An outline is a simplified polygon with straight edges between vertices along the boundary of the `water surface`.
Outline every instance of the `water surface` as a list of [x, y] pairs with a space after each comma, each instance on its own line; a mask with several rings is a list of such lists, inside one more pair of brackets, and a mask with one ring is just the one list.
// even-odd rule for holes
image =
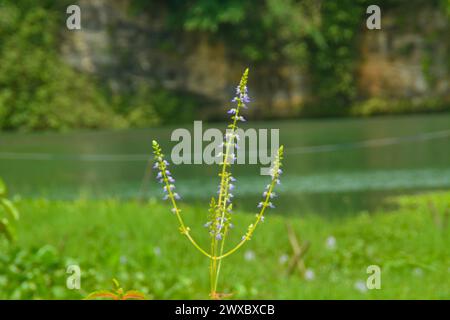
[[[280, 139], [286, 150], [284, 173], [277, 203], [280, 213], [298, 214], [305, 213], [316, 213], [333, 216], [376, 210], [387, 196], [392, 195], [450, 188], [450, 114], [445, 114], [361, 119], [304, 120], [250, 123], [255, 128], [280, 128]], [[45, 196], [50, 198], [67, 199], [83, 196], [90, 197], [160, 197], [158, 186], [153, 180], [146, 182], [145, 173], [150, 155], [152, 139], [158, 139], [169, 155], [171, 146], [170, 135], [174, 127], [117, 131], [90, 131], [63, 133], [0, 133], [0, 174], [7, 182], [12, 192], [24, 196]], [[207, 202], [218, 188], [217, 166], [199, 165], [180, 165], [171, 169], [177, 180], [178, 192], [189, 202]], [[268, 178], [259, 175], [260, 165], [236, 165], [233, 169], [238, 180], [236, 195], [238, 208], [253, 209]], [[222, 129], [225, 125], [216, 123], [208, 125]]]

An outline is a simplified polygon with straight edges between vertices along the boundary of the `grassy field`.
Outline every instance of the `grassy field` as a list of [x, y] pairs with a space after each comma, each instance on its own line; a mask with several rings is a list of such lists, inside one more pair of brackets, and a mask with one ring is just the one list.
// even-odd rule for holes
[[[396, 208], [388, 212], [361, 213], [353, 217], [331, 221], [314, 216], [284, 217], [275, 210], [257, 230], [253, 239], [236, 254], [224, 260], [219, 287], [222, 292], [233, 292], [232, 298], [253, 299], [450, 299], [450, 248], [449, 225], [440, 226], [434, 222], [428, 204], [431, 200], [441, 214], [450, 203], [450, 193], [446, 192], [395, 199]], [[178, 231], [175, 217], [158, 199], [144, 204], [131, 201], [123, 202], [114, 199], [99, 201], [90, 200], [58, 201], [18, 199], [17, 205], [21, 212], [18, 242], [11, 247], [0, 241], [0, 298], [52, 299], [57, 298], [79, 299], [94, 290], [111, 288], [111, 278], [117, 278], [125, 289], [135, 289], [144, 292], [150, 299], [208, 299], [208, 261], [190, 245]], [[309, 270], [307, 279], [297, 274], [287, 275], [286, 255], [292, 254], [286, 231], [286, 221], [291, 224], [300, 238], [311, 242], [311, 247], [305, 258], [306, 266]], [[187, 224], [203, 247], [208, 247], [208, 233], [202, 226], [206, 218], [205, 210], [192, 207], [183, 210]], [[67, 264], [78, 264], [82, 269], [81, 290], [66, 289], [66, 268]], [[370, 265], [380, 265], [382, 272], [380, 290], [366, 290], [364, 285], [368, 276], [365, 269]], [[238, 241], [253, 218], [253, 214], [237, 213], [230, 243]], [[326, 243], [333, 236], [336, 241], [334, 248]]]

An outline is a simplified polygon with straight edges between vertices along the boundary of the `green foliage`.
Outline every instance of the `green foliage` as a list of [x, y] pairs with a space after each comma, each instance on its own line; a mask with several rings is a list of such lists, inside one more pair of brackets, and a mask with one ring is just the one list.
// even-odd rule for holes
[[1, 7], [0, 20], [0, 61], [2, 61], [2, 68], [0, 75], [0, 129], [20, 129], [24, 130], [61, 129], [76, 127], [84, 127], [88, 128], [103, 127], [115, 124], [116, 120], [113, 113], [108, 107], [105, 100], [96, 88], [97, 84], [94, 80], [73, 70], [61, 61], [58, 54], [59, 37], [58, 32], [63, 24], [64, 15], [59, 14], [65, 12], [63, 3], [53, 4], [49, 7], [42, 3], [28, 2], [19, 6], [12, 1], [8, 1]]
[[389, 99], [379, 97], [381, 98], [373, 98], [354, 104], [350, 110], [350, 114], [357, 116], [362, 116], [385, 115], [394, 114], [415, 113], [426, 112], [428, 113], [444, 111], [450, 109], [450, 101], [446, 101], [438, 98], [433, 98], [421, 99], [417, 101], [412, 101], [404, 99]]
[[[441, 213], [450, 203], [450, 192], [444, 192], [403, 197], [394, 203], [393, 211], [378, 210], [370, 214], [353, 212], [351, 216], [330, 221], [316, 216], [288, 217], [276, 214], [267, 217], [266, 226], [258, 230], [258, 237], [264, 241], [250, 241], [246, 249], [230, 257], [227, 265], [222, 266], [221, 275], [228, 280], [224, 285], [224, 291], [235, 293], [232, 298], [243, 299], [447, 299], [450, 278], [448, 276], [450, 235], [450, 226], [439, 232], [428, 209], [428, 201], [432, 201]], [[179, 240], [179, 234], [173, 230], [173, 215], [168, 212], [169, 208], [155, 200], [144, 204], [133, 201], [101, 200], [49, 201], [44, 199], [24, 199], [17, 203], [22, 213], [19, 244], [21, 249], [0, 245], [0, 298], [55, 299], [81, 299], [97, 288], [109, 288], [113, 277], [120, 279], [124, 288], [136, 288], [152, 299], [205, 299], [208, 282], [204, 279], [205, 263], [197, 254], [186, 254], [190, 244]], [[291, 252], [285, 225], [288, 221], [300, 237], [311, 241], [311, 248], [305, 258], [306, 266], [315, 272], [315, 279], [307, 281], [299, 275], [287, 276], [287, 265], [279, 261], [282, 255]], [[382, 268], [382, 290], [359, 291], [354, 288], [355, 282], [367, 279], [366, 268], [374, 263]], [[66, 289], [66, 266], [74, 263], [78, 264], [82, 270], [81, 291]], [[241, 233], [254, 219], [253, 214], [238, 211], [235, 216], [236, 232], [230, 234], [230, 242], [239, 241]], [[188, 223], [204, 219], [205, 208], [185, 206], [183, 211]], [[207, 232], [197, 232], [199, 244], [207, 244], [210, 239]], [[336, 246], [333, 250], [326, 248], [326, 239], [330, 236], [336, 237]], [[254, 260], [247, 260], [244, 253], [248, 250], [254, 253]]]
[[[356, 96], [355, 71], [358, 52], [356, 37], [365, 20], [365, 1], [344, 0], [339, 2], [333, 1], [323, 1], [321, 10], [322, 20], [319, 32], [324, 37], [324, 44], [319, 46], [313, 44], [311, 50], [312, 87], [319, 100], [317, 103], [322, 109], [317, 112], [332, 114], [345, 114], [349, 105]], [[314, 114], [315, 110], [309, 111]]]
[[19, 219], [19, 213], [12, 201], [7, 198], [7, 189], [4, 182], [0, 177], [0, 236], [3, 235], [5, 236], [7, 240], [11, 242], [15, 240], [16, 236], [16, 231], [15, 224]]
[[5, 248], [0, 246], [0, 297], [3, 299], [39, 299], [60, 297], [63, 295], [67, 297], [68, 293], [64, 287], [66, 278], [64, 261], [61, 258], [54, 247], [47, 245], [39, 248], [21, 249], [14, 247]]

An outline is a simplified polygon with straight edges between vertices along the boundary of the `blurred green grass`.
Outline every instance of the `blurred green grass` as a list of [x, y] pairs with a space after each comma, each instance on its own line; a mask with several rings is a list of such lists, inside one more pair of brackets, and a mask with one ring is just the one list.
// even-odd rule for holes
[[[275, 210], [266, 216], [266, 221], [257, 230], [253, 239], [236, 254], [224, 260], [219, 286], [221, 291], [234, 293], [232, 298], [251, 299], [450, 299], [450, 247], [449, 226], [442, 228], [435, 226], [427, 202], [432, 201], [441, 213], [450, 202], [450, 191], [403, 197], [394, 200], [398, 207], [389, 212], [364, 213], [343, 219], [328, 220], [315, 216], [285, 217]], [[144, 204], [131, 201], [125, 202], [113, 199], [101, 200], [51, 201], [44, 199], [17, 199], [17, 205], [21, 213], [18, 242], [11, 247], [0, 241], [0, 299], [78, 299], [97, 289], [110, 289], [112, 277], [117, 278], [125, 289], [140, 290], [152, 299], [208, 299], [208, 260], [194, 249], [178, 231], [176, 218], [165, 205], [155, 200]], [[282, 263], [283, 257], [291, 254], [285, 223], [290, 222], [300, 238], [311, 242], [311, 247], [305, 258], [306, 267], [314, 273], [313, 279], [306, 280], [298, 274], [286, 276], [287, 263]], [[208, 233], [202, 226], [206, 218], [205, 208], [183, 207], [183, 214], [195, 237], [204, 247], [208, 248]], [[370, 265], [380, 265], [382, 272], [380, 290], [363, 290], [359, 287], [367, 280], [366, 268]], [[235, 216], [235, 224], [229, 244], [237, 242], [253, 219], [253, 214], [239, 212]], [[78, 264], [82, 270], [81, 290], [70, 290], [65, 287], [67, 264]], [[327, 248], [326, 243], [328, 237], [336, 238], [335, 249]]]

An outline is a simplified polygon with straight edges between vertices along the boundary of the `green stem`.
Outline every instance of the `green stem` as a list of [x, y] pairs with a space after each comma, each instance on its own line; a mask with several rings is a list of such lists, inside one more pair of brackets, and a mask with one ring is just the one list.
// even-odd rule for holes
[[183, 234], [187, 237], [194, 247], [207, 257], [211, 259], [213, 257], [212, 256], [199, 246], [189, 233], [189, 228], [185, 226], [184, 222], [180, 214], [180, 210], [179, 210], [174, 196], [171, 189], [170, 188], [170, 184], [168, 180], [167, 176], [165, 172], [165, 166], [163, 166], [161, 171], [163, 176], [163, 180], [165, 184], [169, 198], [171, 201], [174, 210], [180, 225], [180, 228]]
[[[224, 157], [224, 162], [222, 167], [221, 178], [218, 201], [218, 206], [220, 209], [221, 215], [221, 219], [221, 224], [225, 215], [226, 207], [226, 197], [228, 193], [229, 184], [228, 177], [226, 177], [226, 169], [228, 165], [228, 160], [231, 147], [235, 138], [234, 135], [236, 129], [236, 125], [241, 105], [240, 100], [238, 102], [232, 125], [231, 126], [231, 133], [229, 141], [226, 141], [226, 151]], [[217, 264], [217, 240], [214, 236], [213, 241], [214, 245], [213, 246], [214, 250], [212, 254], [212, 258], [214, 261], [214, 277], [210, 280], [213, 281], [212, 288], [212, 294], [215, 294], [217, 289], [218, 281], [221, 265], [221, 259]], [[219, 255], [222, 255], [225, 241], [226, 237], [227, 227], [225, 227], [221, 245], [220, 244]]]

